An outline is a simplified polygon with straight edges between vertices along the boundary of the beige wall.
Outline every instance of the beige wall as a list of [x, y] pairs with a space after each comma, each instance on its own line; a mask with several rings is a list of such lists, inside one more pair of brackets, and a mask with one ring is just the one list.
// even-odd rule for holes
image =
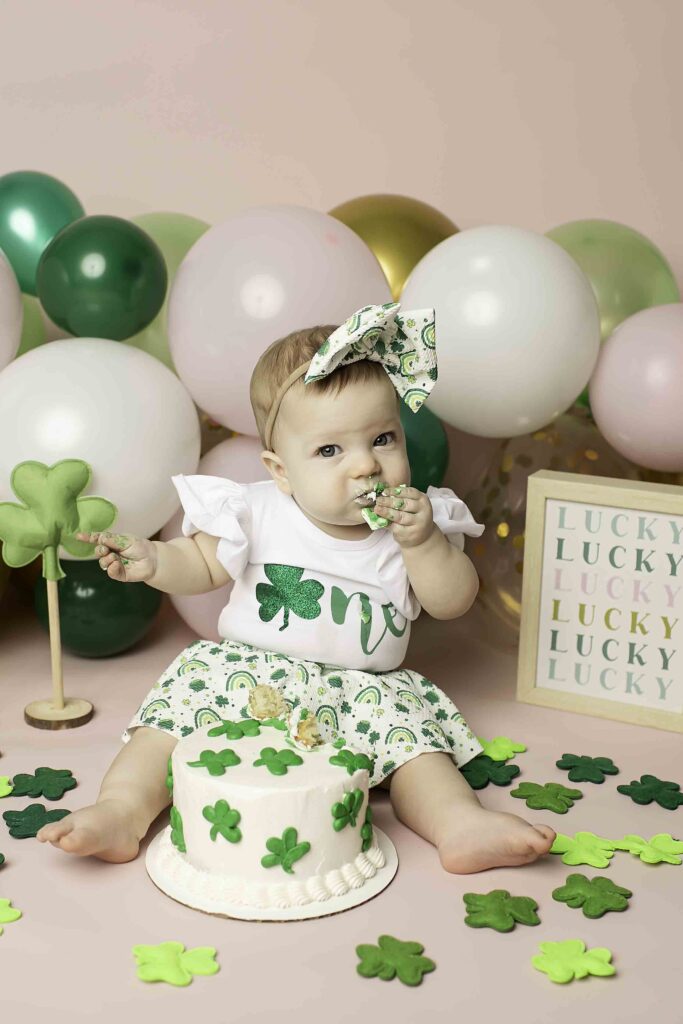
[[683, 281], [682, 181], [683, 0], [227, 0], [5, 0], [0, 7], [0, 172], [28, 168], [50, 172], [72, 186], [91, 213], [128, 214], [163, 209], [185, 212], [215, 222], [244, 207], [269, 202], [297, 203], [325, 209], [355, 195], [384, 191], [416, 196], [438, 207], [464, 228], [484, 223], [514, 224], [541, 231], [569, 219], [600, 216], [625, 222], [649, 235], [663, 250]]

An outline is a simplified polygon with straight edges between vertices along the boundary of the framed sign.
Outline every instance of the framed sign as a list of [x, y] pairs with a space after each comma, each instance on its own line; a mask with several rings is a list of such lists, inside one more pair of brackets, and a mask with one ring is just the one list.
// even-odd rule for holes
[[517, 697], [520, 701], [675, 731], [683, 732], [683, 487], [542, 470], [531, 475], [528, 480]]

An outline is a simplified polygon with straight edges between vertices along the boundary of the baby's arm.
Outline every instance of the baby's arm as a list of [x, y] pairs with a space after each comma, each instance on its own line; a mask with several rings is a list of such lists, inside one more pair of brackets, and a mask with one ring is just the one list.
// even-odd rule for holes
[[469, 609], [477, 595], [479, 582], [475, 567], [465, 553], [450, 543], [437, 526], [427, 540], [416, 546], [402, 548], [402, 554], [411, 586], [423, 609], [433, 618], [446, 620], [459, 617]]

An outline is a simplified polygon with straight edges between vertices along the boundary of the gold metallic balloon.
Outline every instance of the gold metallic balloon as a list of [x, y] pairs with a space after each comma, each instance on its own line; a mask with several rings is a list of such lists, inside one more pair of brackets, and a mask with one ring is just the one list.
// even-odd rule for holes
[[344, 223], [365, 241], [379, 261], [391, 288], [394, 300], [398, 300], [408, 276], [423, 256], [443, 240], [458, 232], [458, 228], [450, 219], [428, 204], [406, 196], [390, 194], [375, 194], [352, 199], [330, 210], [329, 214]]

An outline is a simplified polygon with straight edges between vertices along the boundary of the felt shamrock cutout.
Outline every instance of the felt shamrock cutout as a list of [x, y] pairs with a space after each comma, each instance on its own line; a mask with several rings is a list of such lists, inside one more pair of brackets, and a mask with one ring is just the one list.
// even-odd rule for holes
[[240, 812], [231, 808], [226, 800], [220, 799], [213, 806], [209, 805], [203, 808], [202, 812], [205, 819], [211, 823], [210, 837], [214, 842], [219, 834], [231, 843], [239, 842], [242, 838], [241, 830], [237, 827], [241, 817]]
[[562, 854], [562, 862], [570, 866], [587, 865], [599, 868], [607, 868], [616, 850], [616, 844], [610, 840], [599, 837], [591, 832], [577, 832], [573, 838], [558, 832], [550, 850], [550, 854]]
[[170, 840], [180, 853], [186, 853], [186, 848], [184, 836], [183, 823], [180, 813], [174, 805], [170, 812], [170, 823], [171, 827]]
[[357, 966], [357, 973], [366, 978], [378, 977], [384, 980], [392, 980], [396, 975], [403, 984], [414, 986], [422, 982], [424, 974], [431, 972], [436, 968], [435, 962], [421, 955], [424, 950], [423, 945], [416, 942], [402, 941], [391, 936], [385, 935], [379, 937], [377, 945], [366, 944], [357, 946], [356, 952], [361, 961]]
[[542, 785], [531, 782], [522, 783], [509, 794], [513, 797], [525, 800], [528, 808], [538, 810], [545, 809], [564, 815], [572, 807], [574, 802], [582, 797], [582, 792], [575, 789], [569, 789], [558, 783], [546, 783]]
[[[11, 900], [7, 899], [0, 899], [0, 925], [13, 922], [22, 917], [22, 912], [19, 910], [11, 907]], [[0, 926], [0, 935], [3, 935], [3, 928]]]
[[373, 840], [372, 812], [368, 803], [364, 823], [361, 827], [360, 834], [362, 840], [361, 851], [366, 853], [372, 844]]
[[513, 897], [507, 890], [497, 889], [486, 894], [466, 893], [463, 897], [467, 911], [465, 923], [471, 927], [490, 927], [501, 932], [508, 932], [514, 928], [516, 923], [531, 925], [540, 924], [540, 919], [536, 912], [538, 905], [536, 901], [529, 897], [517, 896]]
[[494, 761], [506, 761], [512, 758], [517, 752], [525, 752], [527, 748], [524, 744], [516, 742], [504, 736], [499, 736], [488, 742], [480, 737], [477, 737], [483, 748], [483, 754]]
[[17, 774], [13, 780], [14, 787], [13, 796], [29, 796], [33, 798], [41, 796], [51, 801], [61, 799], [64, 793], [76, 787], [77, 782], [69, 769], [57, 770], [46, 767], [36, 768], [35, 774]]
[[671, 781], [663, 781], [652, 775], [642, 775], [639, 782], [634, 780], [628, 785], [617, 786], [617, 792], [630, 796], [633, 801], [639, 804], [645, 805], [655, 801], [665, 809], [674, 810], [683, 803], [683, 795], [680, 791], [680, 785]]
[[[365, 769], [372, 774], [374, 760], [364, 754], [357, 754], [349, 749], [341, 749], [338, 753], [329, 758], [329, 763], [346, 769], [349, 775], [353, 775], [358, 770]], [[339, 740], [333, 745], [337, 746]], [[342, 747], [344, 742], [342, 739]]]
[[13, 790], [13, 787], [9, 776], [0, 776], [0, 798], [5, 797], [11, 794]]
[[281, 776], [286, 775], [289, 767], [296, 766], [303, 764], [303, 759], [291, 749], [284, 749], [277, 751], [271, 747], [262, 748], [260, 758], [253, 762], [253, 766], [265, 766], [273, 774], [277, 776]]
[[132, 951], [137, 963], [137, 976], [145, 982], [165, 982], [177, 986], [188, 986], [195, 975], [214, 975], [219, 969], [219, 965], [215, 962], [216, 950], [211, 947], [198, 947], [185, 951], [184, 944], [177, 942], [166, 942], [156, 945], [135, 945]]
[[288, 627], [290, 610], [300, 617], [309, 620], [317, 618], [321, 613], [319, 599], [324, 591], [324, 585], [313, 579], [300, 582], [305, 569], [288, 565], [272, 564], [264, 564], [264, 571], [272, 585], [261, 582], [257, 584], [255, 592], [259, 606], [259, 616], [262, 621], [270, 622], [280, 610], [284, 611], [283, 625], [278, 629], [281, 631]]
[[571, 782], [589, 782], [600, 784], [604, 782], [605, 776], [618, 774], [619, 770], [608, 757], [592, 757], [565, 753], [560, 760], [556, 761], [556, 766], [563, 770], [568, 770], [568, 777]]
[[266, 848], [270, 852], [262, 857], [261, 863], [264, 868], [268, 868], [280, 865], [286, 873], [293, 874], [293, 864], [311, 850], [311, 844], [306, 841], [298, 842], [297, 829], [290, 827], [284, 830], [281, 838], [271, 837], [266, 842]]
[[59, 563], [58, 551], [60, 544], [72, 555], [84, 558], [93, 553], [94, 545], [75, 539], [76, 532], [97, 532], [105, 530], [113, 523], [117, 513], [116, 507], [109, 501], [100, 497], [77, 497], [90, 483], [92, 472], [90, 466], [79, 459], [65, 459], [49, 467], [37, 461], [26, 461], [16, 465], [11, 474], [11, 488], [24, 505], [8, 502], [0, 502], [0, 538], [4, 542], [3, 559], [11, 567], [21, 567], [31, 562], [39, 555], [43, 554], [43, 575], [46, 579], [56, 581], [65, 577]]
[[627, 909], [629, 899], [632, 895], [631, 891], [615, 884], [610, 879], [603, 876], [596, 876], [590, 879], [581, 873], [568, 875], [564, 886], [556, 888], [552, 893], [553, 899], [565, 903], [572, 908], [583, 908], [583, 915], [589, 918], [599, 918], [609, 911], [615, 911], [619, 912]]
[[337, 802], [332, 806], [331, 811], [333, 818], [333, 829], [338, 832], [345, 828], [349, 824], [354, 828], [356, 824], [357, 816], [360, 812], [364, 798], [363, 793], [360, 789], [356, 789], [345, 794], [342, 802]]
[[66, 809], [57, 809], [48, 811], [43, 804], [35, 803], [20, 811], [8, 811], [3, 813], [3, 818], [8, 826], [10, 836], [19, 839], [34, 837], [44, 825], [60, 820], [71, 812]]
[[670, 834], [662, 833], [651, 836], [649, 841], [635, 834], [626, 835], [620, 841], [615, 844], [616, 849], [626, 851], [637, 857], [642, 861], [649, 864], [666, 863], [674, 865], [680, 865], [682, 861], [681, 856], [683, 852], [683, 842], [673, 839]]
[[516, 765], [509, 765], [494, 760], [487, 755], [481, 753], [465, 764], [460, 770], [472, 789], [478, 790], [486, 787], [490, 782], [499, 786], [508, 786], [514, 778], [520, 774], [520, 768]]
[[612, 954], [609, 949], [597, 947], [587, 951], [583, 941], [571, 939], [559, 942], [540, 942], [541, 954], [532, 957], [532, 963], [535, 968], [547, 974], [551, 981], [558, 983], [565, 983], [591, 975], [600, 976], [609, 976], [615, 974], [615, 969], [610, 963]]
[[223, 720], [221, 724], [209, 730], [208, 737], [214, 737], [225, 735], [228, 740], [234, 741], [246, 737], [254, 737], [260, 735], [260, 722], [254, 719], [249, 718], [240, 722], [227, 720]]
[[187, 762], [188, 766], [195, 767], [205, 767], [212, 776], [221, 776], [225, 774], [227, 768], [238, 765], [242, 760], [231, 748], [226, 748], [218, 752], [207, 750], [202, 751], [198, 760], [194, 762]]

